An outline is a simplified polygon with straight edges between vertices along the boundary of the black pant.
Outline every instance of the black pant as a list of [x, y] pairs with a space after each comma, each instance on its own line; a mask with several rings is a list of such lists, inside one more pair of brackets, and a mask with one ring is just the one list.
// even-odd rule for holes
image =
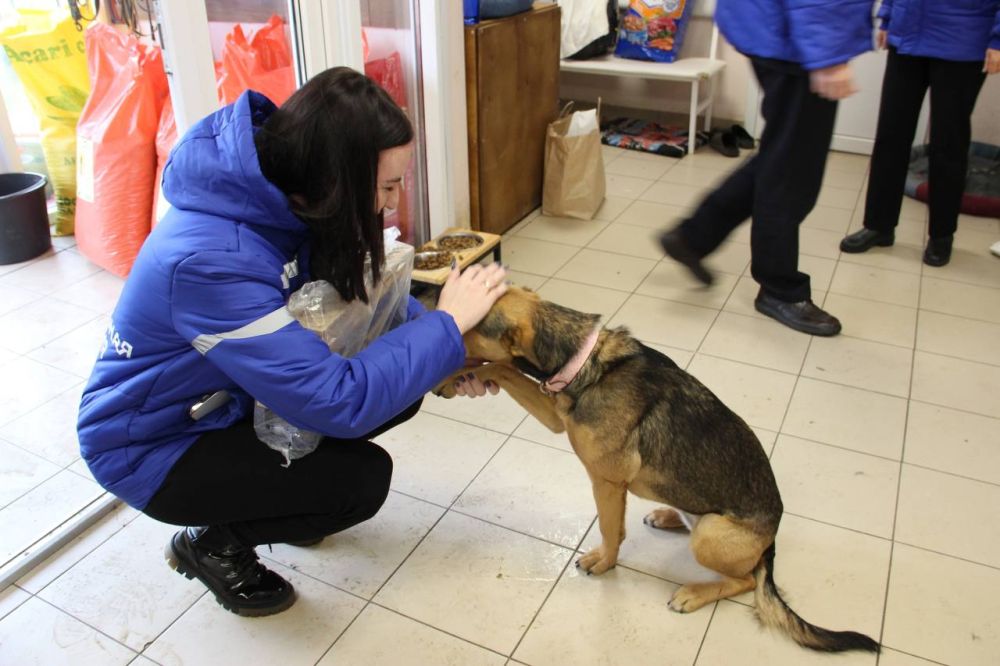
[[681, 234], [694, 251], [706, 255], [715, 250], [739, 224], [751, 217], [751, 273], [764, 291], [781, 300], [795, 302], [810, 299], [809, 276], [798, 270], [799, 226], [815, 205], [821, 185], [838, 104], [811, 93], [808, 73], [795, 63], [752, 57], [753, 68], [764, 94], [762, 111], [766, 124], [757, 154], [747, 161], [702, 202], [692, 217], [681, 225]]
[[373, 517], [387, 498], [392, 471], [392, 459], [386, 451], [369, 440], [412, 417], [421, 407], [419, 401], [383, 426], [357, 440], [323, 439], [313, 452], [283, 468], [284, 457], [257, 439], [251, 420], [242, 421], [226, 429], [209, 432], [199, 438], [178, 460], [144, 511], [148, 515], [159, 521], [178, 525], [219, 526], [237, 543], [250, 546], [312, 540], [340, 531]]
[[929, 87], [931, 98], [929, 180], [930, 238], [950, 237], [955, 231], [967, 172], [968, 151], [971, 135], [970, 118], [985, 77], [982, 62], [960, 62], [900, 54], [890, 47], [884, 76], [876, 137], [871, 162], [871, 172], [866, 198], [864, 226], [877, 231], [891, 231], [898, 221], [914, 136], [924, 95]]

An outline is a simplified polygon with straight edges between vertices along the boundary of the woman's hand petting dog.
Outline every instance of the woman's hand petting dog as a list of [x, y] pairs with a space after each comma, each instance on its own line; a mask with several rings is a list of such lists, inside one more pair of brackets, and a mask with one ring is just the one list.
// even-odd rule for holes
[[450, 314], [459, 330], [463, 335], [479, 323], [486, 315], [495, 302], [507, 291], [506, 269], [497, 262], [484, 267], [478, 264], [469, 267], [461, 273], [453, 261], [452, 270], [443, 287], [438, 300], [437, 309]]

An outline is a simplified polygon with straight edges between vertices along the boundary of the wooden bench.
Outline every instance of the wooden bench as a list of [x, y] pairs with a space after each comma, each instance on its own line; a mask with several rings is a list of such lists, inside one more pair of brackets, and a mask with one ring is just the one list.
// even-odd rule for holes
[[[717, 56], [719, 36], [719, 31], [713, 20], [711, 40], [707, 57], [687, 57], [668, 63], [634, 60], [616, 57], [611, 54], [588, 60], [561, 60], [560, 71], [611, 76], [619, 76], [690, 83], [688, 154], [693, 153], [696, 146], [697, 117], [704, 112], [704, 129], [710, 130], [717, 78], [727, 64]], [[698, 17], [712, 19], [714, 15], [714, 2], [707, 0], [695, 0], [691, 19]], [[704, 101], [700, 97], [703, 82], [708, 89]]]

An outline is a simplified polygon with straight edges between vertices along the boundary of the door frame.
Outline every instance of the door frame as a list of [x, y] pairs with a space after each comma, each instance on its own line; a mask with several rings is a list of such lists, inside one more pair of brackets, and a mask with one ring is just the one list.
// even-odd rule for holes
[[16, 141], [12, 127], [10, 123], [8, 111], [1, 90], [0, 92], [0, 173], [9, 172], [19, 172], [23, 171], [23, 165], [17, 147]]

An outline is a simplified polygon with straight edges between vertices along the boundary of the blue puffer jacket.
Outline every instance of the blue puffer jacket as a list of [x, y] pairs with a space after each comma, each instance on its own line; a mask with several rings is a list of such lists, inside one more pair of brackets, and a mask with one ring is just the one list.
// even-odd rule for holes
[[[348, 359], [330, 353], [324, 341], [292, 320], [285, 307], [288, 296], [306, 280], [308, 248], [306, 227], [288, 208], [285, 196], [261, 174], [253, 140], [254, 131], [276, 107], [259, 93], [246, 93], [231, 105], [195, 124], [174, 150], [164, 172], [163, 191], [173, 208], [151, 234], [139, 254], [112, 317], [107, 341], [84, 392], [77, 424], [82, 455], [94, 475], [103, 486], [136, 508], [143, 509], [162, 483], [167, 472], [201, 432], [227, 427], [250, 413], [254, 396], [295, 426], [337, 437], [355, 437], [370, 431], [406, 408], [465, 361], [461, 335], [450, 315], [424, 311], [411, 299], [410, 320]], [[189, 408], [204, 395], [225, 389], [234, 399], [197, 421], [190, 419]]]
[[929, 57], [955, 61], [984, 61], [987, 48], [1000, 49], [1000, 0], [884, 0], [877, 14], [882, 21], [881, 27], [888, 30], [888, 41], [900, 54]]
[[858, 55], [872, 49], [872, 0], [718, 0], [715, 19], [726, 38], [737, 50], [745, 55], [796, 62], [808, 71], [844, 63]]

